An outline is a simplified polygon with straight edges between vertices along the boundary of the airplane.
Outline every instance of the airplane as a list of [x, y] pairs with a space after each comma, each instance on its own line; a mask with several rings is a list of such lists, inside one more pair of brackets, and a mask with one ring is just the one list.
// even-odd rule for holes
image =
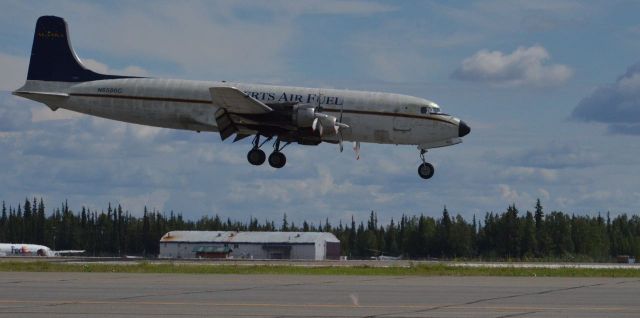
[[377, 255], [369, 257], [372, 260], [385, 261], [400, 260], [402, 259], [402, 255], [396, 256], [384, 255], [384, 252], [380, 250], [374, 249], [368, 249], [368, 250], [373, 252]]
[[37, 20], [26, 83], [12, 94], [43, 103], [55, 111], [60, 108], [95, 116], [136, 124], [195, 131], [218, 132], [223, 141], [234, 135], [233, 143], [252, 136], [252, 147], [246, 156], [249, 163], [256, 166], [265, 163], [266, 156], [261, 147], [271, 140], [273, 150], [268, 157], [269, 166], [280, 169], [286, 165], [286, 157], [282, 151], [288, 144], [317, 145], [323, 142], [338, 144], [342, 153], [344, 140], [353, 142], [357, 160], [360, 155], [360, 143], [370, 143], [404, 145], [416, 145], [422, 162], [418, 169], [419, 176], [426, 180], [434, 175], [434, 166], [425, 160], [426, 150], [458, 144], [470, 131], [470, 127], [460, 119], [442, 112], [436, 103], [422, 98], [392, 93], [250, 84], [222, 81], [198, 81], [99, 74], [86, 68], [72, 49], [66, 20], [55, 16], [42, 16]]
[[61, 256], [67, 254], [80, 254], [86, 252], [83, 250], [64, 250], [56, 251], [52, 250], [48, 247], [43, 245], [33, 244], [28, 244], [0, 243], [0, 256], [43, 256], [50, 257]]

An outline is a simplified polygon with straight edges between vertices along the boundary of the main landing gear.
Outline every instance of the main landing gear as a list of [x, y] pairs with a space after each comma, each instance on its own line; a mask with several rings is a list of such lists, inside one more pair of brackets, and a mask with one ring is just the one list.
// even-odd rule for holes
[[[247, 156], [247, 160], [253, 165], [261, 165], [265, 162], [266, 156], [263, 150], [260, 149], [264, 144], [272, 139], [272, 137], [269, 137], [260, 144], [260, 135], [256, 135], [252, 142], [253, 148], [248, 152]], [[286, 142], [281, 148], [280, 144], [280, 140], [277, 138], [273, 145], [273, 152], [269, 155], [268, 160], [271, 167], [276, 168], [281, 168], [285, 166], [286, 162], [286, 157], [281, 151], [291, 142]]]
[[430, 179], [434, 174], [435, 170], [432, 164], [426, 162], [425, 155], [427, 151], [428, 150], [422, 149], [420, 149], [420, 157], [423, 163], [418, 167], [418, 173], [422, 179]]

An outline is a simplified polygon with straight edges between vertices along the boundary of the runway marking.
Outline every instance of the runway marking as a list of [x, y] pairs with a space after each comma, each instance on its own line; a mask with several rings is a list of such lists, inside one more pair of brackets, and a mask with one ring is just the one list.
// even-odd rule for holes
[[8, 305], [15, 304], [56, 305], [144, 305], [155, 306], [159, 305], [170, 306], [199, 306], [222, 307], [255, 307], [278, 308], [319, 308], [386, 309], [421, 309], [425, 310], [434, 309], [440, 309], [445, 310], [454, 309], [477, 310], [521, 311], [563, 311], [567, 310], [590, 311], [619, 312], [629, 311], [636, 312], [640, 310], [640, 306], [626, 307], [615, 306], [605, 307], [576, 305], [575, 307], [569, 306], [562, 307], [534, 306], [472, 306], [456, 304], [422, 305], [418, 304], [392, 305], [374, 305], [332, 304], [288, 304], [266, 303], [220, 303], [198, 302], [158, 301], [112, 301], [90, 300], [0, 300], [0, 304]]

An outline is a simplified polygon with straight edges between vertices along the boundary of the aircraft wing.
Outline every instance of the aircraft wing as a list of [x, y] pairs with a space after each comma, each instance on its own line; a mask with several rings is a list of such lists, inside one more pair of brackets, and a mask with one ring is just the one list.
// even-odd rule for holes
[[211, 87], [209, 89], [212, 99], [212, 103], [220, 108], [224, 108], [228, 113], [241, 114], [264, 114], [273, 111], [273, 109], [261, 102], [253, 98], [236, 88], [232, 87]]
[[52, 251], [55, 256], [59, 256], [71, 254], [81, 254], [85, 252], [85, 250], [59, 250], [55, 251]]
[[[209, 89], [213, 104], [219, 108], [215, 115], [216, 121], [222, 141], [239, 131], [239, 129], [231, 115], [258, 115], [273, 112], [272, 108], [246, 94], [234, 87], [211, 87]], [[244, 138], [238, 135], [234, 141]]]

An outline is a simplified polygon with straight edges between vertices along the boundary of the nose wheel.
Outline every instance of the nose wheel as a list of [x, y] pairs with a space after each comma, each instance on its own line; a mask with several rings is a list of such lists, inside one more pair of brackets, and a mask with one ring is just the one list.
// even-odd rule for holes
[[430, 179], [434, 174], [435, 170], [432, 164], [426, 162], [425, 155], [427, 151], [424, 149], [420, 149], [420, 157], [422, 161], [422, 163], [418, 168], [418, 173], [421, 178], [426, 179]]

